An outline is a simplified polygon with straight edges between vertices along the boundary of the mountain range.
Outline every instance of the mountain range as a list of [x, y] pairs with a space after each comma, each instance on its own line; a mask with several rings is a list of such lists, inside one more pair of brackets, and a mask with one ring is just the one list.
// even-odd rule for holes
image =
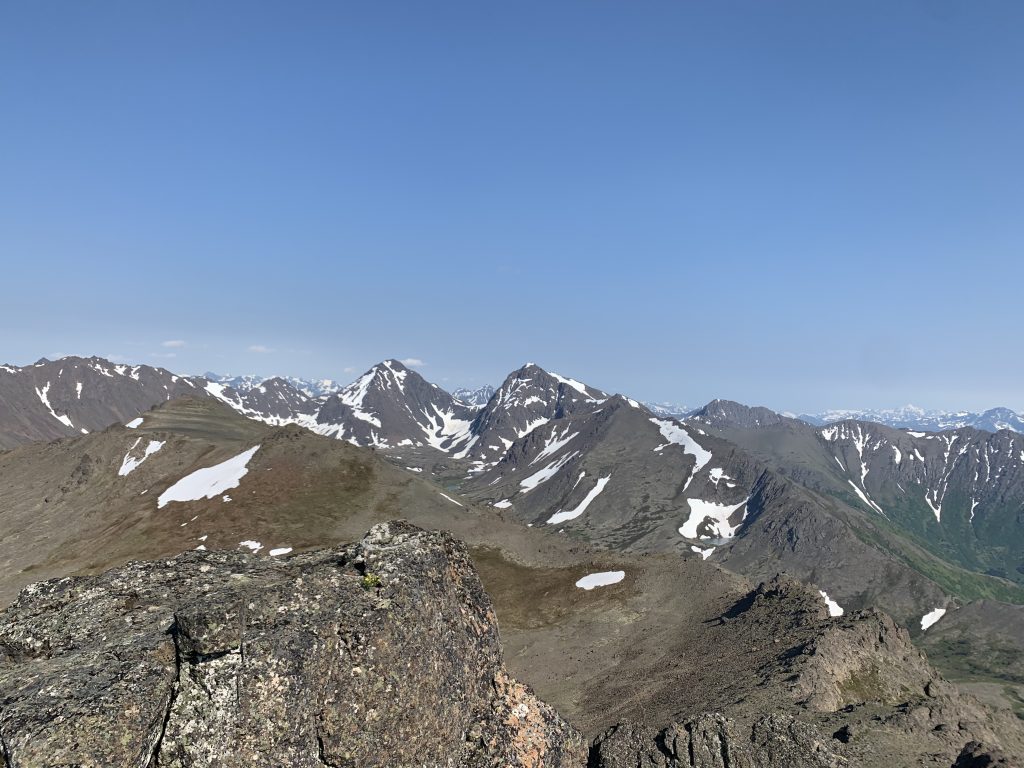
[[[903, 623], [939, 664], [973, 685], [1004, 685], [999, 699], [1012, 706], [1024, 687], [1024, 537], [1024, 436], [1007, 427], [991, 432], [967, 424], [935, 433], [852, 419], [819, 425], [764, 409], [718, 399], [679, 418], [529, 363], [510, 373], [496, 390], [450, 394], [397, 360], [383, 360], [345, 387], [303, 385], [295, 380], [180, 376], [157, 367], [116, 365], [100, 358], [64, 358], [0, 370], [0, 494], [5, 533], [0, 536], [0, 559], [8, 576], [0, 591], [7, 596], [31, 580], [196, 546], [229, 547], [250, 541], [263, 549], [312, 546], [321, 540], [356, 536], [387, 509], [418, 509], [419, 520], [495, 546], [529, 533], [530, 541], [561, 540], [618, 557], [671, 556], [762, 581], [783, 572], [823, 593], [833, 612], [881, 608]], [[167, 519], [160, 506], [191, 473], [233, 462], [245, 470], [236, 485], [174, 505], [182, 513]], [[195, 518], [211, 522], [190, 541]], [[342, 500], [349, 510], [341, 527], [335, 506]]]
[[911, 405], [900, 408], [869, 410], [831, 410], [816, 414], [803, 414], [797, 417], [815, 426], [850, 420], [873, 422], [895, 428], [928, 432], [937, 432], [971, 427], [975, 429], [994, 432], [1005, 430], [1024, 432], [1024, 416], [1008, 408], [998, 407], [981, 412], [928, 410]]

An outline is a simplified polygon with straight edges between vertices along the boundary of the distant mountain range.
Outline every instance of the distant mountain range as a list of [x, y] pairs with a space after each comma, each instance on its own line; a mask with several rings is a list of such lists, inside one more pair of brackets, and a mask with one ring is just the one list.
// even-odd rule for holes
[[927, 432], [937, 432], [968, 427], [992, 432], [1007, 429], [1017, 432], [1024, 432], [1024, 416], [1004, 407], [993, 408], [980, 413], [963, 411], [951, 412], [936, 410], [927, 410], [910, 405], [901, 408], [874, 410], [833, 410], [815, 414], [801, 414], [798, 418], [810, 424], [821, 425], [848, 420], [854, 420], [872, 422], [896, 428]]
[[495, 388], [490, 385], [485, 385], [476, 389], [462, 388], [455, 389], [451, 394], [455, 399], [470, 405], [481, 406], [486, 405], [495, 392]]
[[[332, 379], [305, 379], [286, 376], [284, 377], [277, 377], [308, 397], [316, 398], [331, 394], [341, 389], [343, 385]], [[207, 372], [202, 376], [207, 380], [225, 385], [241, 393], [249, 392], [270, 378], [253, 375], [235, 376], [228, 376]]]
[[[794, 417], [815, 426], [849, 420], [871, 422], [900, 429], [928, 432], [939, 432], [967, 427], [996, 433], [1003, 429], [1024, 433], [1024, 416], [1008, 408], [998, 407], [979, 412], [924, 409], [911, 404], [899, 408], [885, 409], [834, 409], [814, 414], [802, 413]], [[684, 419], [696, 416], [721, 401], [713, 401], [701, 409], [670, 402], [642, 401], [643, 405], [654, 414], [663, 417]], [[344, 387], [333, 379], [312, 380], [289, 377], [281, 378], [311, 398], [332, 394]], [[496, 390], [491, 384], [476, 388], [458, 388], [452, 391], [452, 398], [468, 405], [484, 407]], [[224, 384], [241, 393], [247, 392], [268, 379], [257, 376], [224, 376], [208, 372], [203, 378]]]

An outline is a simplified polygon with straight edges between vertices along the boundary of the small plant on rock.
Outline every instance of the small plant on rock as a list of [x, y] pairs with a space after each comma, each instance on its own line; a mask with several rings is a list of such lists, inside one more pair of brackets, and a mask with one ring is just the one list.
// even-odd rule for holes
[[378, 575], [371, 573], [367, 573], [361, 578], [360, 583], [365, 590], [381, 586], [381, 580]]

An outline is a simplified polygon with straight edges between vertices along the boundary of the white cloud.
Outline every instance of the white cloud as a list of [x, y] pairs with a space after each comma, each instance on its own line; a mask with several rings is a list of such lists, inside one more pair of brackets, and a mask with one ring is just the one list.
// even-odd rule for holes
[[399, 361], [404, 365], [410, 367], [422, 367], [427, 365], [423, 360], [416, 358], [406, 358]]
[[186, 342], [183, 340], [168, 340], [162, 342], [161, 346], [165, 348], [182, 348], [186, 346]]
[[155, 358], [162, 358], [167, 359], [176, 357], [176, 353], [172, 352], [168, 352], [166, 353], [151, 353], [151, 356]]
[[274, 351], [273, 349], [267, 346], [259, 344], [248, 346], [249, 351], [257, 353], [264, 354], [270, 353]]
[[352, 366], [348, 366], [343, 369], [344, 374], [345, 373], [352, 373], [356, 371], [356, 368]]

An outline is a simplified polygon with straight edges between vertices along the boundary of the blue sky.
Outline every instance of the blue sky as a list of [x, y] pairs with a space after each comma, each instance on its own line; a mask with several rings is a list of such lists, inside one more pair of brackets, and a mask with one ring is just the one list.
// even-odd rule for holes
[[52, 353], [102, 354], [181, 370], [349, 377], [385, 357], [418, 358], [426, 377], [449, 386], [495, 382], [527, 359], [609, 390], [693, 405], [722, 396], [792, 410], [914, 403], [932, 408], [1024, 407], [1021, 288], [1024, 283], [1024, 5], [1014, 2], [494, 2], [201, 3], [69, 2], [6, 4], [0, 12], [0, 287], [0, 359], [22, 364]]

